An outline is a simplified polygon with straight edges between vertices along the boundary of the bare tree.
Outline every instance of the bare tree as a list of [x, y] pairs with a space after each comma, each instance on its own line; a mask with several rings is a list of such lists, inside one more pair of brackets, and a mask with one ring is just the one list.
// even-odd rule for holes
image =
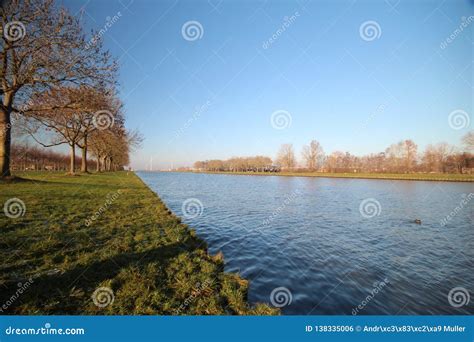
[[323, 157], [324, 159], [324, 154], [323, 149], [319, 142], [315, 140], [312, 140], [309, 145], [307, 145], [303, 146], [302, 155], [304, 160], [305, 160], [307, 168], [311, 170], [315, 170], [319, 168], [322, 162]]
[[219, 171], [242, 172], [266, 172], [274, 170], [271, 158], [263, 156], [257, 156], [253, 157], [237, 157], [231, 158], [227, 160], [218, 160], [198, 161], [193, 164], [196, 169], [211, 171]]
[[122, 113], [122, 103], [110, 90], [98, 89], [90, 87], [81, 87], [78, 94], [79, 100], [78, 111], [76, 115], [77, 119], [81, 122], [81, 139], [75, 144], [82, 149], [82, 155], [81, 172], [88, 173], [88, 167], [87, 158], [89, 145], [88, 140], [93, 131], [100, 131], [109, 129], [114, 125], [123, 126], [124, 122], [124, 117]]
[[92, 155], [96, 157], [97, 167], [97, 172], [119, 170], [129, 164], [129, 153], [135, 149], [140, 147], [144, 137], [136, 130], [128, 131], [122, 126], [116, 125], [107, 130], [103, 131], [97, 130], [92, 132], [90, 136], [89, 145], [91, 149]]
[[280, 148], [280, 149], [277, 156], [277, 161], [282, 167], [283, 168], [287, 169], [291, 169], [295, 167], [296, 163], [294, 151], [293, 146], [292, 144], [283, 144]]
[[409, 172], [413, 171], [415, 165], [417, 160], [417, 146], [413, 141], [408, 139], [402, 142], [401, 141], [402, 151], [402, 157], [404, 160], [404, 170], [405, 172]]
[[65, 84], [89, 84], [96, 83], [101, 84], [115, 81], [116, 64], [112, 62], [108, 52], [103, 52], [100, 39], [92, 46], [86, 49], [86, 41], [78, 19], [73, 16], [64, 8], [60, 8], [55, 5], [53, 0], [5, 0], [0, 8], [1, 31], [0, 36], [1, 47], [0, 56], [0, 94], [2, 98], [0, 109], [0, 177], [10, 176], [11, 118], [13, 112], [22, 113], [24, 107], [34, 92], [43, 91], [52, 86], [57, 86]]
[[431, 144], [426, 147], [422, 157], [423, 167], [425, 171], [430, 172], [435, 172], [439, 171], [441, 167], [439, 158], [438, 156], [436, 147]]
[[342, 172], [344, 169], [344, 161], [345, 155], [343, 152], [339, 151], [334, 151], [336, 152], [333, 152], [327, 157], [326, 162], [326, 167], [328, 171], [333, 172]]
[[76, 146], [82, 138], [83, 125], [83, 121], [80, 114], [80, 108], [82, 100], [82, 95], [80, 89], [75, 88], [63, 87], [36, 94], [31, 99], [28, 111], [28, 116], [25, 120], [24, 127], [34, 140], [45, 147], [50, 147], [65, 144], [70, 145], [70, 174], [74, 174], [76, 165], [75, 150]]

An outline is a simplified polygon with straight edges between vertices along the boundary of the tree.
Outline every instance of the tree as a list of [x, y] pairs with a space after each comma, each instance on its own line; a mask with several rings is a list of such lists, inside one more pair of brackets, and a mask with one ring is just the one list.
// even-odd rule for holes
[[340, 172], [342, 171], [344, 167], [344, 163], [345, 153], [344, 153], [340, 151], [336, 151], [334, 152], [333, 152], [327, 157], [326, 162], [326, 168], [331, 172]]
[[127, 131], [123, 125], [115, 125], [109, 129], [103, 131], [97, 130], [93, 131], [90, 137], [89, 144], [91, 149], [92, 155], [96, 157], [97, 167], [98, 172], [115, 170], [119, 170], [129, 163], [129, 155], [131, 151], [141, 146], [143, 139], [142, 135], [137, 131]]
[[416, 163], [417, 159], [417, 145], [411, 140], [406, 140], [402, 142], [401, 141], [402, 151], [402, 157], [404, 160], [404, 172], [409, 172], [413, 171], [413, 169]]
[[411, 140], [405, 140], [395, 144], [393, 144], [386, 149], [387, 163], [388, 168], [393, 172], [409, 172], [413, 171], [415, 165], [417, 160], [417, 145]]
[[439, 171], [440, 169], [440, 160], [439, 160], [436, 148], [434, 145], [431, 144], [426, 147], [422, 158], [423, 166], [425, 171], [432, 172]]
[[283, 144], [280, 148], [280, 149], [277, 156], [277, 161], [282, 167], [283, 168], [289, 169], [294, 168], [296, 163], [295, 158], [293, 146], [292, 144]]
[[76, 115], [81, 124], [81, 139], [75, 144], [82, 149], [82, 155], [81, 172], [88, 172], [87, 154], [89, 145], [88, 140], [90, 135], [95, 131], [100, 131], [109, 129], [114, 125], [123, 126], [124, 118], [122, 114], [122, 102], [110, 91], [88, 87], [82, 87], [79, 91], [79, 107]]
[[76, 162], [75, 153], [75, 148], [81, 137], [81, 121], [77, 115], [77, 106], [79, 102], [75, 88], [64, 87], [51, 90], [36, 94], [32, 96], [28, 110], [28, 116], [24, 122], [24, 127], [34, 140], [45, 147], [57, 146], [63, 144], [68, 144], [70, 147], [70, 174], [74, 174]]
[[46, 90], [54, 86], [73, 84], [102, 84], [115, 82], [116, 64], [112, 61], [108, 52], [103, 52], [100, 39], [86, 50], [86, 41], [78, 19], [73, 16], [64, 8], [56, 7], [53, 0], [6, 0], [0, 8], [1, 31], [0, 36], [1, 47], [0, 56], [0, 94], [2, 98], [0, 108], [0, 162], [0, 177], [10, 176], [11, 118], [12, 113], [24, 113], [23, 109], [30, 99], [33, 93]]
[[318, 141], [314, 140], [312, 140], [309, 145], [303, 146], [302, 156], [306, 163], [307, 168], [311, 170], [314, 170], [320, 167], [323, 157], [324, 159], [324, 154], [323, 149]]

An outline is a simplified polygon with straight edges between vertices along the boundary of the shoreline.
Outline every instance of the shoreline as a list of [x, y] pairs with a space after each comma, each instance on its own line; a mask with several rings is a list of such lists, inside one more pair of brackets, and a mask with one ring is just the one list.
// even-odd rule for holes
[[[458, 174], [438, 174], [434, 175], [426, 174], [365, 174], [339, 173], [330, 173], [290, 172], [269, 173], [259, 172], [233, 172], [211, 171], [159, 171], [163, 172], [190, 173], [199, 174], [210, 174], [231, 175], [254, 176], [295, 177], [318, 178], [354, 179], [388, 180], [415, 181], [444, 182], [455, 182], [462, 183], [460, 182], [470, 183], [474, 182], [474, 175], [464, 175], [460, 178]], [[439, 175], [444, 175], [440, 179]], [[151, 172], [149, 171], [139, 171], [142, 172]]]
[[[0, 247], [1, 269], [0, 285], [2, 289], [0, 303], [11, 303], [1, 310], [3, 314], [29, 315], [33, 314], [104, 315], [275, 315], [280, 311], [264, 303], [248, 304], [248, 281], [238, 274], [224, 271], [224, 258], [222, 253], [210, 256], [206, 241], [197, 236], [196, 232], [171, 211], [154, 191], [134, 172], [119, 172], [83, 174], [77, 177], [69, 177], [61, 173], [41, 172], [29, 172], [18, 174], [29, 182], [5, 183], [1, 185], [0, 201], [2, 205], [9, 199], [16, 199], [23, 207], [22, 214], [14, 218], [0, 218], [4, 241]], [[18, 281], [32, 285], [17, 298]], [[96, 304], [98, 298], [106, 298], [109, 302]], [[106, 296], [94, 298], [99, 289]], [[38, 190], [42, 193], [42, 201], [37, 198]]]

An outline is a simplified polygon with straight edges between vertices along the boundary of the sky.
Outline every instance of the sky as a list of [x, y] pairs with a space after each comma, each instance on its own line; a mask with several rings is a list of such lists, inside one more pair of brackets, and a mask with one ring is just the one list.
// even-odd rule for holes
[[145, 138], [142, 148], [132, 154], [132, 167], [136, 169], [158, 169], [192, 165], [196, 160], [225, 159], [235, 156], [265, 155], [274, 158], [281, 144], [292, 143], [299, 158], [302, 146], [316, 138], [327, 153], [338, 150], [360, 155], [379, 152], [402, 139], [413, 139], [421, 150], [428, 144], [442, 141], [459, 146], [461, 137], [472, 129], [474, 82], [474, 0], [424, 0], [292, 1], [206, 0], [180, 1], [124, 0], [117, 1], [63, 0], [63, 4], [75, 13], [83, 9], [83, 18], [87, 31], [104, 29], [104, 44], [118, 60], [120, 65], [119, 92], [124, 102], [128, 128], [140, 130]]

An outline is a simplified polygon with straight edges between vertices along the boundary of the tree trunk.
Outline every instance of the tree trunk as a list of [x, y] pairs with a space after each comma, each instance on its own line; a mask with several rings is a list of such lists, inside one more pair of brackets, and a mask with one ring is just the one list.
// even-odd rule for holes
[[71, 147], [70, 154], [70, 174], [74, 174], [75, 172], [76, 163], [75, 156], [75, 145], [74, 143], [69, 146]]
[[101, 171], [100, 166], [100, 155], [97, 156], [96, 165], [96, 171], [99, 172]]
[[7, 177], [11, 175], [10, 170], [10, 159], [11, 137], [11, 107], [13, 99], [12, 95], [6, 92], [3, 96], [3, 107], [0, 108], [0, 178]]
[[105, 156], [101, 156], [100, 163], [100, 170], [101, 172], [105, 171], [105, 158], [106, 158]]
[[85, 135], [83, 141], [82, 155], [81, 168], [81, 172], [86, 173], [88, 172], [87, 157], [87, 135]]

